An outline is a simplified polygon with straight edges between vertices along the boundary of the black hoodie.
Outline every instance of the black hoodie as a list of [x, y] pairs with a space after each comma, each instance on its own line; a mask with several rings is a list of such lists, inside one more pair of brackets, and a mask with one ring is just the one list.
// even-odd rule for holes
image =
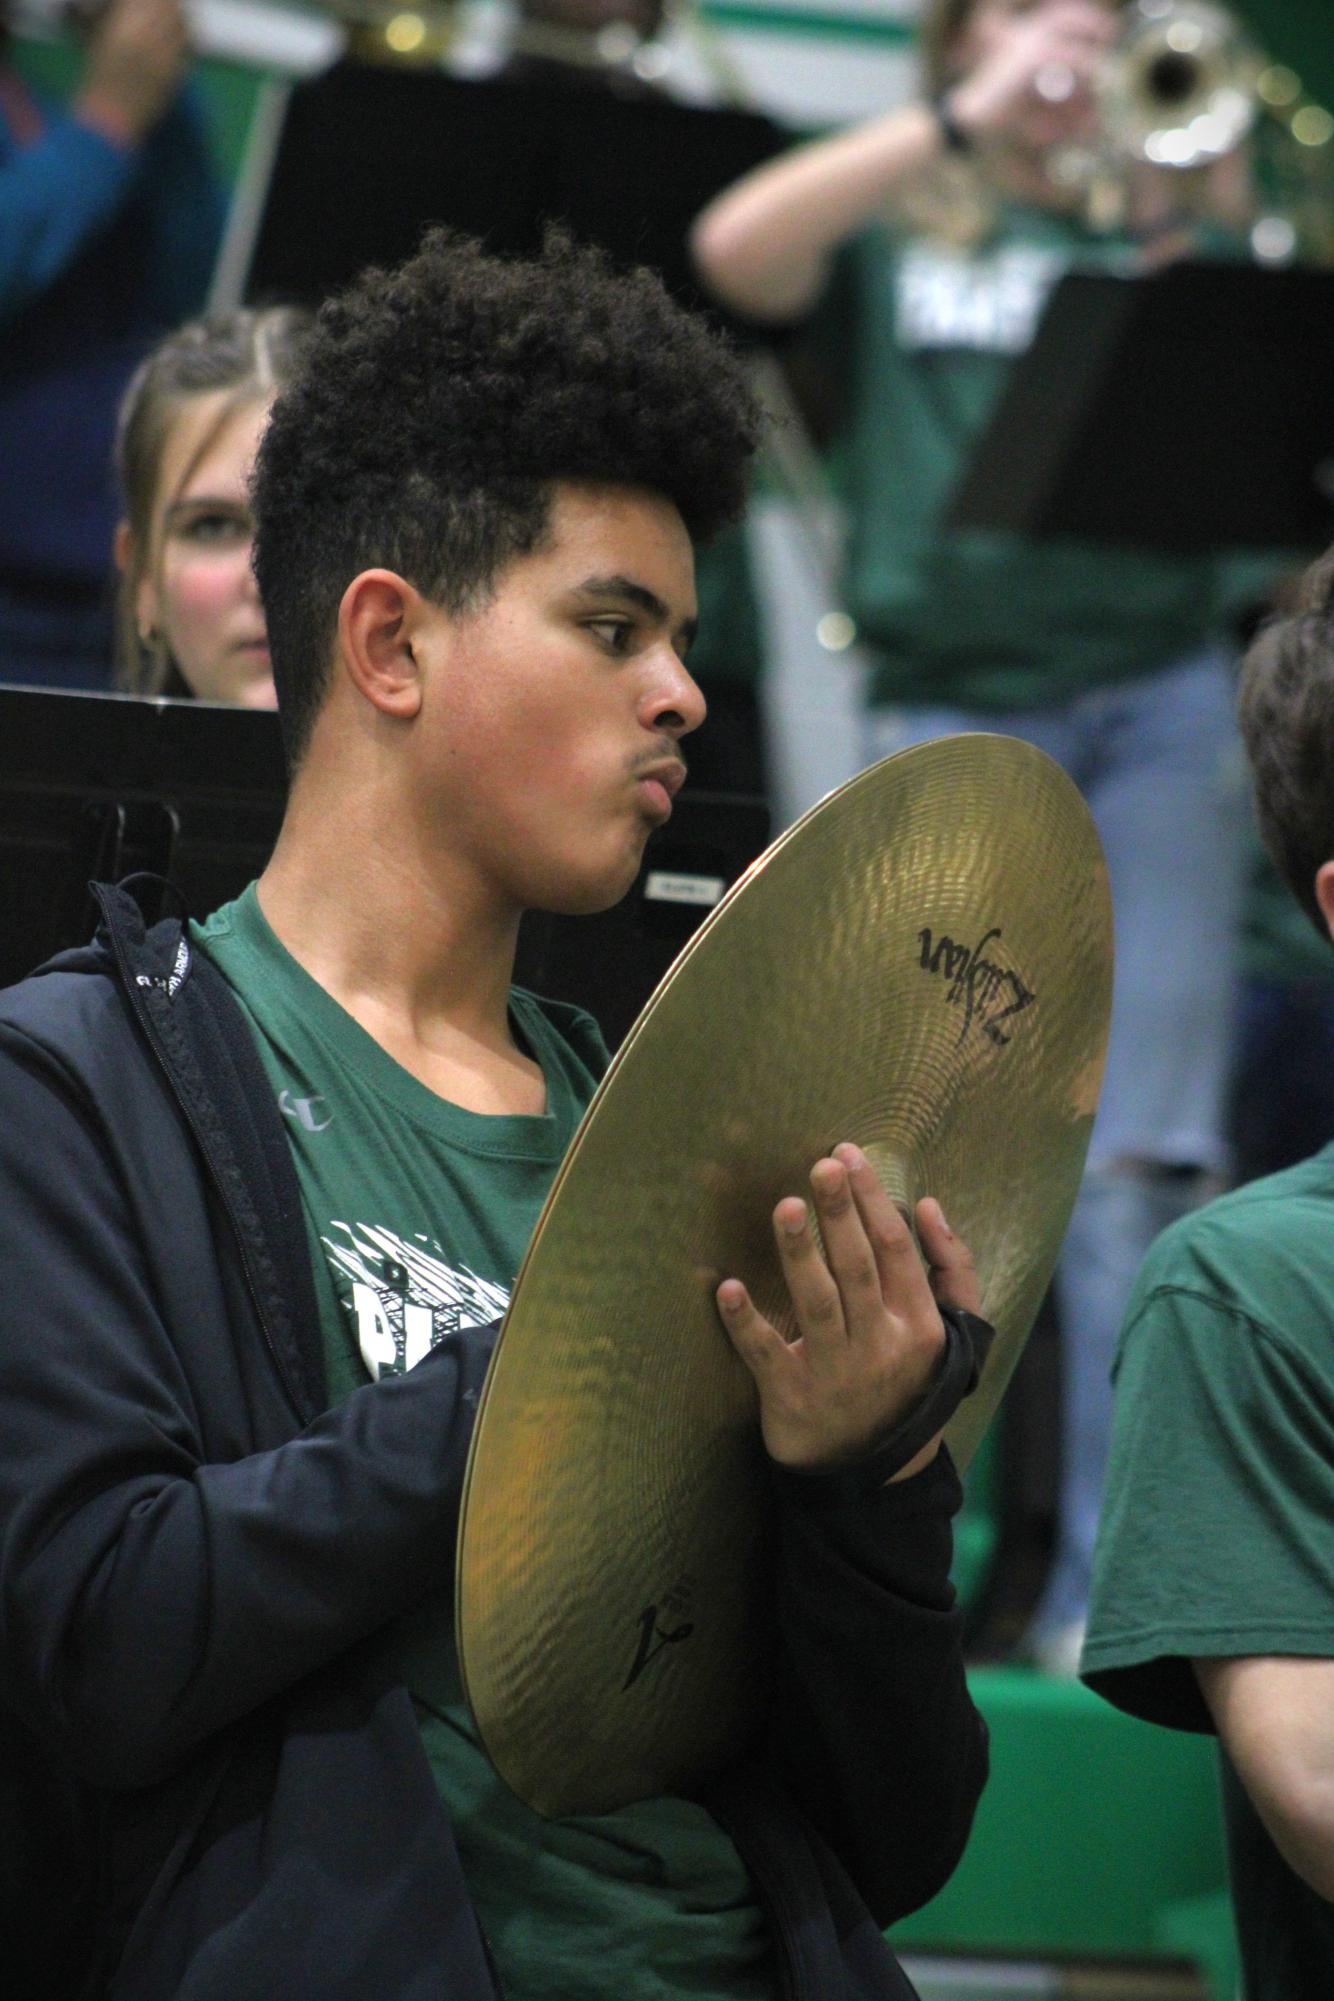
[[[171, 919], [147, 931], [129, 893], [102, 888], [100, 936], [0, 996], [0, 1796], [5, 1990], [16, 2001], [80, 1995], [151, 2001], [490, 2001], [499, 1991], [404, 1687], [384, 1682], [374, 1635], [441, 1580], [454, 1540], [470, 1422], [496, 1330], [469, 1330], [328, 1411], [305, 1223], [284, 1127], [246, 1025], [220, 975]], [[985, 1731], [966, 1691], [948, 1564], [958, 1482], [944, 1452], [926, 1473], [843, 1507], [780, 1499], [776, 1587], [781, 1645], [769, 1729], [707, 1797], [751, 1867], [774, 1929], [781, 1994], [813, 2001], [910, 1993], [877, 1928], [932, 1896], [958, 1861], [985, 1773]]]

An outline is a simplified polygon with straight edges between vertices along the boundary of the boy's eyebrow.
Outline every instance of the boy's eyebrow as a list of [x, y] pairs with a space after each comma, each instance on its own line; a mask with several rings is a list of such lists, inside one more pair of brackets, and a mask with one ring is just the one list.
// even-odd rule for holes
[[[600, 599], [617, 599], [645, 613], [661, 625], [670, 624], [669, 608], [654, 592], [631, 578], [618, 574], [587, 578], [575, 588], [578, 595]], [[695, 637], [699, 618], [693, 617], [682, 621], [678, 629], [687, 642]]]

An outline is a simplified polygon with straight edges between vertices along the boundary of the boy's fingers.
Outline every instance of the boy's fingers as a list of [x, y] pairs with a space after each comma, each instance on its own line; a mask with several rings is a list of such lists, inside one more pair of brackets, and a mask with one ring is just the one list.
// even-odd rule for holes
[[774, 1235], [783, 1271], [801, 1332], [805, 1336], [826, 1337], [844, 1332], [843, 1308], [837, 1284], [819, 1249], [806, 1203], [797, 1197], [786, 1197], [776, 1205], [773, 1215]]
[[829, 1267], [838, 1293], [843, 1324], [849, 1334], [860, 1329], [883, 1309], [881, 1281], [874, 1250], [846, 1162], [836, 1156], [819, 1161], [812, 1171], [811, 1180]]
[[868, 1158], [850, 1143], [835, 1149], [835, 1156], [848, 1168], [851, 1186], [875, 1260], [883, 1303], [897, 1311], [911, 1304], [915, 1293], [928, 1290], [911, 1230], [893, 1201], [883, 1188]]
[[980, 1314], [980, 1287], [973, 1257], [968, 1246], [949, 1226], [939, 1202], [933, 1197], [924, 1197], [918, 1204], [916, 1213], [920, 1240], [930, 1271], [931, 1287], [938, 1300]]
[[777, 1350], [786, 1346], [781, 1337], [755, 1306], [743, 1284], [739, 1280], [728, 1278], [717, 1287], [715, 1297], [725, 1329], [742, 1359], [757, 1378], [773, 1366]]

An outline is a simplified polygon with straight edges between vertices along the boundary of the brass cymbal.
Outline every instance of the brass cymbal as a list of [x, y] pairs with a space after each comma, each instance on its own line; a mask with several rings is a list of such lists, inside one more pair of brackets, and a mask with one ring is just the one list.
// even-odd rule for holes
[[456, 1623], [464, 1684], [480, 1736], [500, 1776], [546, 1816], [606, 1811], [640, 1797], [691, 1789], [740, 1746], [759, 1712], [772, 1645], [766, 1591], [770, 1510], [752, 1381], [721, 1328], [712, 1295], [722, 1276], [741, 1275], [775, 1325], [793, 1325], [769, 1223], [775, 1201], [804, 1187], [812, 1163], [843, 1139], [862, 1146], [897, 1202], [933, 1193], [977, 1257], [984, 1311], [998, 1332], [983, 1381], [948, 1429], [956, 1460], [969, 1458], [1008, 1380], [1048, 1280], [1078, 1186], [1101, 1079], [1110, 1003], [1111, 921], [1104, 863], [1090, 816], [1070, 779], [1041, 752], [1012, 738], [969, 734], [904, 751], [852, 779], [783, 835], [736, 885], [674, 963], [622, 1046], [562, 1164], [520, 1274], [480, 1405], [460, 1522]]

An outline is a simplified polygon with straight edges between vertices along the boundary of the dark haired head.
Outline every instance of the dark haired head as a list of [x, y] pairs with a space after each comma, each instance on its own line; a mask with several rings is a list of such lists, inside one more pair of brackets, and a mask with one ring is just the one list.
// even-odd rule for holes
[[1248, 650], [1241, 677], [1238, 716], [1253, 776], [1255, 804], [1262, 840], [1283, 877], [1322, 937], [1328, 939], [1329, 931], [1314, 891], [1315, 875], [1322, 864], [1334, 858], [1334, 553], [1333, 549], [1306, 573], [1298, 610], [1263, 627]]
[[741, 511], [759, 417], [738, 361], [702, 321], [675, 305], [649, 272], [613, 273], [602, 254], [553, 231], [539, 258], [502, 260], [456, 232], [434, 230], [413, 259], [391, 274], [373, 270], [322, 308], [298, 379], [278, 399], [261, 448], [255, 477], [256, 571], [264, 606], [289, 762], [299, 761], [326, 687], [340, 601], [348, 582], [367, 567], [388, 566], [451, 614], [483, 606], [504, 565], [540, 545], [555, 483], [577, 481], [645, 488], [675, 504], [693, 541], [703, 542]]

